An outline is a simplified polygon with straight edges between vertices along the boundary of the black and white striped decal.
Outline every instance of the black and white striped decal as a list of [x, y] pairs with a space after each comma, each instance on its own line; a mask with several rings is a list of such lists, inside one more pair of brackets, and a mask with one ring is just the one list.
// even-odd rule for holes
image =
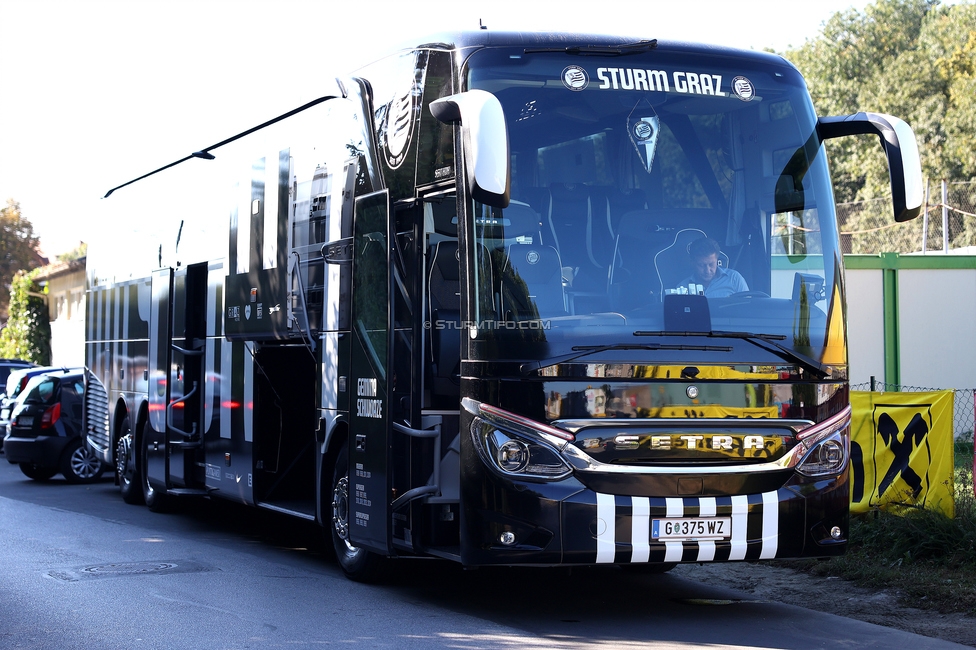
[[[745, 560], [752, 531], [751, 541], [762, 544], [758, 559], [776, 558], [779, 539], [779, 499], [776, 491], [754, 495], [739, 495], [728, 497], [667, 498], [625, 497], [597, 493], [597, 563], [642, 563], [651, 561], [652, 547], [659, 549], [662, 543], [651, 539], [651, 522], [654, 518], [731, 516], [732, 526], [730, 541], [717, 543], [728, 548], [728, 561]], [[709, 540], [694, 541], [665, 541], [663, 562], [695, 561], [708, 562], [726, 558], [716, 558], [717, 542]], [[631, 550], [629, 559], [617, 551], [628, 546]]]

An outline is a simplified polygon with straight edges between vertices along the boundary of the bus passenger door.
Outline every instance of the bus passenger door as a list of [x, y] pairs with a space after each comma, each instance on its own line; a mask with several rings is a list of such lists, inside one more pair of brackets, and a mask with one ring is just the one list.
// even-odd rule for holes
[[352, 335], [350, 377], [350, 435], [348, 443], [349, 475], [349, 537], [354, 545], [385, 555], [391, 552], [390, 504], [391, 496], [390, 447], [391, 342], [391, 283], [390, 262], [391, 248], [389, 195], [386, 190], [357, 198], [355, 206], [351, 326]]
[[149, 378], [149, 427], [144, 433], [142, 445], [147, 475], [154, 488], [192, 488], [202, 485], [202, 474], [196, 461], [201, 452], [204, 376], [207, 264], [189, 265], [178, 277], [170, 267], [155, 271], [152, 276], [150, 321]]
[[170, 402], [171, 382], [174, 378], [170, 378], [172, 332], [171, 331], [172, 297], [174, 282], [172, 267], [153, 271], [151, 282], [150, 337], [149, 356], [149, 425], [143, 433], [140, 448], [137, 453], [141, 454], [145, 464], [143, 468], [150, 483], [157, 489], [164, 490], [167, 486], [166, 419], [167, 408]]

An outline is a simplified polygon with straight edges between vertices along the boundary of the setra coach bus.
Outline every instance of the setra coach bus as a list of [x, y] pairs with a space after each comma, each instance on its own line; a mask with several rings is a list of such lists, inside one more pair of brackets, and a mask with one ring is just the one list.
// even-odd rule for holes
[[620, 564], [664, 571], [678, 563], [828, 556], [844, 553], [848, 532], [849, 387], [842, 257], [824, 139], [857, 134], [877, 134], [889, 162], [894, 221], [915, 218], [923, 201], [915, 135], [901, 119], [874, 113], [818, 118], [798, 69], [775, 54], [633, 38], [560, 34], [498, 33], [483, 30], [435, 37], [340, 78], [320, 78], [320, 98], [109, 191], [88, 257], [86, 440], [115, 469], [123, 500], [161, 510], [192, 496], [231, 500], [316, 522], [329, 531], [343, 572], [357, 581], [381, 577], [387, 557], [440, 557], [470, 566]]

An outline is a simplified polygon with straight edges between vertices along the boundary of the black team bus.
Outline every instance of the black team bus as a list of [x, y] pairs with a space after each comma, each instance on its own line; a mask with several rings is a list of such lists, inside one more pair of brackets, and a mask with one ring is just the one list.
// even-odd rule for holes
[[479, 31], [435, 37], [338, 79], [318, 78], [319, 99], [109, 191], [88, 258], [86, 438], [89, 445], [115, 468], [123, 500], [161, 511], [193, 496], [226, 499], [316, 522], [330, 531], [341, 567], [353, 580], [377, 579], [389, 557], [439, 557], [470, 566], [620, 564], [665, 571], [677, 563], [830, 556], [845, 552], [848, 532], [849, 390], [842, 255], [823, 140], [855, 134], [877, 134], [890, 166], [894, 221], [914, 218], [922, 204], [920, 164], [914, 134], [899, 118], [869, 113], [818, 119], [801, 74], [788, 61], [772, 54], [634, 38]]

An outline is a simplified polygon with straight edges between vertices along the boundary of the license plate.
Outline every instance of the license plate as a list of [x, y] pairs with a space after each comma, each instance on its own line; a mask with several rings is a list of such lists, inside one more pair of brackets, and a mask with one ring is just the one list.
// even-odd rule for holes
[[651, 535], [652, 539], [668, 541], [673, 540], [722, 540], [729, 539], [731, 535], [731, 517], [702, 517], [700, 518], [676, 518], [656, 519], [652, 520], [652, 528]]
[[34, 417], [32, 416], [22, 416], [18, 418], [18, 425], [21, 426], [28, 427], [33, 425]]

